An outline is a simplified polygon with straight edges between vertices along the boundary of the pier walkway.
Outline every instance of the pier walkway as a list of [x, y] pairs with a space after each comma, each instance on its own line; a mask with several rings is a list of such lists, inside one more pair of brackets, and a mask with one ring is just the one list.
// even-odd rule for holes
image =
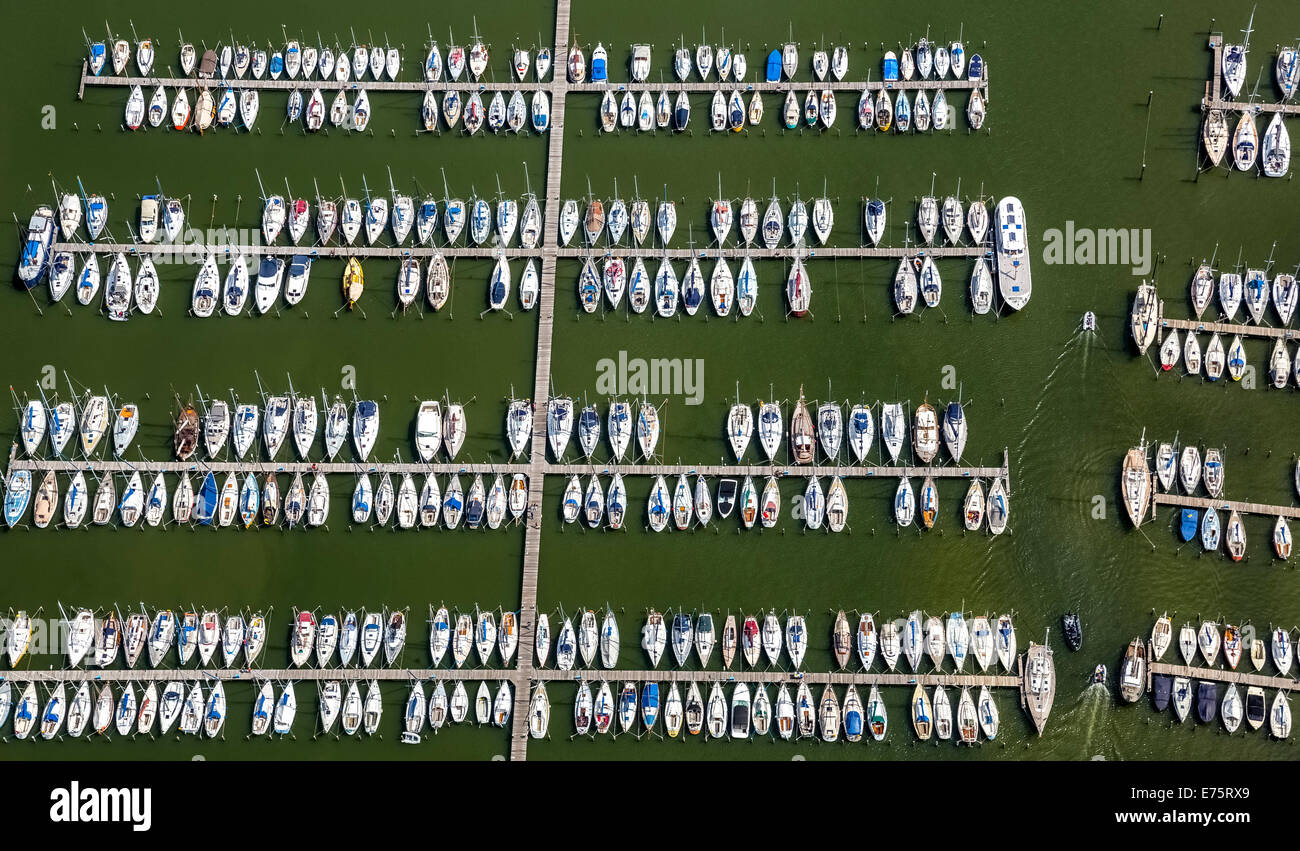
[[1164, 316], [1164, 304], [1163, 299], [1160, 304], [1160, 314], [1157, 324], [1157, 347], [1162, 343], [1167, 329], [1174, 329], [1199, 333], [1217, 333], [1221, 335], [1237, 335], [1244, 338], [1253, 337], [1289, 340], [1300, 338], [1300, 330], [1284, 327], [1273, 327], [1261, 325], [1216, 322], [1191, 319], [1172, 319]]
[[[692, 258], [714, 258], [767, 260], [800, 258], [805, 260], [824, 259], [895, 259], [928, 255], [937, 259], [988, 257], [994, 252], [990, 246], [945, 245], [925, 246], [783, 246], [770, 249], [760, 246], [727, 245], [696, 248], [668, 248], [624, 245], [592, 247], [544, 245], [531, 249], [518, 246], [466, 245], [438, 246], [418, 245], [393, 246], [377, 245], [208, 244], [93, 242], [59, 242], [54, 243], [52, 251], [85, 254], [190, 258], [197, 267], [209, 253], [227, 259], [243, 254], [251, 260], [263, 255], [286, 257], [301, 255], [311, 258], [403, 259], [409, 257], [426, 260], [437, 254], [449, 259], [462, 258], [494, 259], [501, 256], [511, 259], [541, 258], [545, 267], [546, 260], [598, 258], [609, 256], [628, 258], [688, 260]], [[544, 220], [551, 220], [551, 207], [561, 204], [557, 191], [554, 203], [548, 198]]]
[[[67, 475], [83, 472], [129, 474], [134, 472], [147, 473], [190, 474], [210, 471], [214, 473], [303, 474], [374, 474], [378, 475], [465, 474], [501, 475], [506, 478], [520, 472], [535, 480], [547, 475], [612, 475], [615, 471], [625, 476], [691, 475], [743, 477], [747, 476], [873, 478], [922, 477], [947, 478], [1005, 478], [1009, 476], [1009, 455], [1004, 448], [1002, 466], [914, 466], [798, 465], [780, 464], [758, 465], [731, 465], [640, 463], [617, 464], [606, 461], [552, 463], [542, 459], [527, 463], [390, 462], [234, 461], [160, 461], [39, 459], [18, 457], [16, 443], [11, 446], [7, 469], [30, 470], [35, 474], [50, 470]], [[542, 433], [534, 432], [533, 458], [543, 459], [545, 450], [545, 406], [536, 406], [534, 416], [540, 412]]]
[[1289, 518], [1300, 519], [1300, 507], [1267, 504], [1192, 496], [1175, 493], [1155, 493], [1152, 498], [1153, 505], [1167, 505], [1181, 508], [1212, 509], [1220, 511], [1235, 511], [1241, 514], [1251, 514], [1275, 517], [1280, 515]]
[[[547, 418], [551, 377], [551, 363], [555, 305], [557, 254], [559, 243], [559, 219], [566, 109], [567, 83], [564, 73], [554, 73], [551, 88], [551, 127], [548, 141], [546, 190], [541, 241], [544, 249], [537, 311], [539, 317], [533, 401], [534, 409], [531, 457], [535, 472], [530, 477], [528, 520], [526, 527], [522, 571], [519, 626], [521, 650], [514, 679], [515, 695], [510, 753], [511, 760], [525, 761], [529, 739], [528, 712], [530, 696], [526, 687], [533, 673], [537, 601], [541, 549], [543, 489], [546, 462]], [[567, 57], [570, 26], [571, 0], [557, 0], [553, 57]], [[553, 63], [554, 71], [563, 71], [566, 62], [559, 58]]]
[[[1300, 680], [1288, 677], [1269, 675], [1251, 671], [1212, 668], [1192, 666], [1174, 663], [1154, 662], [1148, 665], [1147, 687], [1150, 691], [1152, 675], [1160, 674], [1197, 680], [1236, 684], [1243, 688], [1253, 686], [1269, 689], [1279, 689], [1287, 691], [1300, 691]], [[1242, 664], [1249, 665], [1244, 659]]]
[[[0, 682], [77, 683], [83, 682], [152, 682], [210, 680], [226, 682], [365, 680], [396, 682], [423, 680], [511, 682], [517, 690], [514, 716], [522, 715], [527, 736], [527, 706], [533, 682], [614, 682], [709, 683], [737, 682], [799, 685], [918, 686], [1021, 688], [1020, 675], [985, 673], [833, 672], [787, 671], [778, 668], [737, 670], [635, 669], [575, 669], [535, 668], [530, 658], [511, 668], [417, 668], [413, 667], [283, 668], [271, 669], [249, 668], [92, 668], [0, 671]], [[521, 678], [519, 671], [526, 663], [530, 675]], [[521, 655], [532, 658], [531, 647]]]
[[86, 88], [128, 88], [139, 86], [144, 90], [153, 90], [159, 86], [175, 89], [225, 89], [290, 92], [295, 90], [352, 91], [423, 94], [428, 91], [489, 92], [521, 92], [528, 95], [541, 90], [554, 95], [557, 84], [564, 84], [568, 92], [576, 94], [595, 94], [649, 91], [656, 95], [661, 91], [711, 94], [718, 90], [769, 93], [805, 92], [809, 90], [860, 93], [865, 90], [877, 93], [883, 89], [927, 92], [988, 89], [987, 72], [983, 79], [920, 79], [889, 81], [841, 81], [829, 76], [825, 80], [795, 79], [771, 82], [755, 79], [744, 81], [697, 80], [679, 81], [675, 77], [665, 82], [608, 81], [567, 83], [567, 49], [554, 51], [550, 82], [512, 79], [504, 81], [465, 78], [455, 81], [443, 78], [435, 82], [420, 80], [377, 80], [368, 77], [340, 82], [335, 79], [321, 80], [317, 74], [311, 79], [232, 77], [226, 79], [151, 75], [145, 76], [102, 74], [97, 76], [90, 72], [87, 61], [83, 63], [78, 83], [78, 95], [83, 98]]

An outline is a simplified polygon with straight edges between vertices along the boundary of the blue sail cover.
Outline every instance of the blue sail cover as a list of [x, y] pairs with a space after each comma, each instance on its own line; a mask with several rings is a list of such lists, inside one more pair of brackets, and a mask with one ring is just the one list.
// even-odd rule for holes
[[779, 51], [774, 49], [767, 57], [765, 76], [766, 82], [777, 82], [780, 78], [782, 67], [781, 55]]

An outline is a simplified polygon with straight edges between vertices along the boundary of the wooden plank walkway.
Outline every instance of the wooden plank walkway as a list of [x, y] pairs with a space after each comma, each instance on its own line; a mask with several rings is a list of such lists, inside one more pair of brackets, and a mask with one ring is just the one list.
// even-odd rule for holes
[[[500, 474], [505, 478], [521, 472], [532, 480], [548, 475], [611, 475], [616, 471], [625, 476], [673, 476], [677, 475], [787, 477], [895, 478], [899, 477], [970, 478], [1008, 477], [1009, 473], [1008, 453], [1004, 450], [1002, 466], [976, 467], [954, 466], [847, 466], [639, 464], [618, 465], [599, 461], [562, 463], [539, 461], [527, 464], [511, 463], [404, 462], [218, 461], [150, 461], [23, 458], [17, 455], [17, 444], [12, 444], [8, 469], [25, 469], [40, 473], [50, 470], [67, 475], [82, 472], [129, 474], [133, 472], [149, 473], [190, 474], [210, 471], [216, 473], [299, 474], [430, 474]], [[534, 441], [534, 452], [544, 452], [545, 441], [543, 421], [540, 441]], [[530, 495], [530, 505], [540, 501], [540, 493]], [[545, 418], [544, 406], [538, 406], [534, 413], [540, 410]]]
[[[1249, 108], [1256, 113], [1281, 113], [1287, 116], [1300, 115], [1300, 103], [1243, 102], [1224, 98], [1225, 90], [1222, 79], [1224, 39], [1222, 35], [1210, 36], [1208, 46], [1213, 55], [1213, 68], [1211, 78], [1206, 84], [1201, 106], [1202, 111], [1213, 110], [1222, 110], [1241, 112]], [[1274, 63], [1269, 61], [1265, 66], [1271, 69]], [[1243, 85], [1243, 95], [1250, 86]]]
[[311, 258], [403, 259], [409, 257], [428, 259], [439, 253], [447, 258], [469, 258], [492, 259], [502, 256], [512, 259], [533, 258], [597, 259], [608, 256], [631, 258], [686, 260], [693, 258], [762, 259], [895, 259], [930, 255], [938, 259], [992, 257], [992, 248], [984, 246], [796, 246], [766, 247], [733, 245], [704, 248], [658, 248], [646, 246], [540, 247], [531, 249], [515, 246], [338, 245], [188, 244], [101, 242], [60, 242], [53, 244], [53, 251], [77, 254], [144, 256], [175, 259], [197, 267], [209, 253], [229, 260], [241, 254], [251, 257], [264, 255], [286, 257], [301, 255]]
[[617, 465], [595, 462], [550, 464], [545, 467], [547, 474], [568, 476], [573, 475], [585, 476], [593, 473], [610, 474], [616, 471], [625, 476], [652, 475], [658, 476], [697, 475], [716, 477], [774, 476], [795, 478], [816, 477], [867, 478], [932, 477], [937, 478], [983, 478], [1006, 477], [1009, 472], [1008, 466], [996, 467], [895, 466], [875, 467], [851, 466], [734, 465], [648, 464]]
[[564, 83], [569, 93], [585, 95], [629, 91], [639, 97], [640, 92], [649, 91], [655, 95], [666, 89], [673, 97], [679, 91], [710, 94], [718, 90], [785, 94], [790, 91], [802, 93], [809, 90], [860, 93], [866, 89], [877, 94], [881, 89], [935, 92], [987, 88], [987, 80], [945, 79], [883, 81], [787, 80], [768, 82], [760, 80], [740, 81], [670, 81], [661, 83], [599, 82], [567, 83], [567, 51], [553, 53], [552, 82], [477, 80], [441, 81], [352, 79], [342, 83], [335, 80], [301, 79], [207, 78], [161, 76], [93, 75], [84, 64], [79, 83], [79, 99], [83, 99], [85, 88], [127, 88], [138, 86], [147, 92], [161, 86], [174, 89], [224, 89], [290, 92], [296, 90], [307, 92], [319, 87], [323, 92], [354, 91], [423, 94], [427, 91], [494, 92], [521, 92], [528, 96], [539, 90], [553, 93], [557, 83]]
[[530, 456], [535, 472], [530, 478], [529, 501], [529, 521], [526, 527], [521, 583], [519, 652], [515, 680], [515, 695], [510, 756], [513, 761], [526, 760], [529, 737], [528, 716], [530, 694], [527, 685], [533, 670], [542, 526], [541, 518], [547, 435], [546, 423], [549, 397], [555, 302], [557, 255], [566, 106], [568, 87], [564, 74], [570, 31], [571, 0], [557, 0], [555, 37], [553, 41], [554, 70], [551, 91], [551, 125], [548, 143], [546, 188], [542, 234], [543, 256], [537, 312], [539, 317], [534, 392], [534, 423]]
[[701, 93], [711, 95], [720, 90], [727, 94], [737, 90], [747, 95], [754, 92], [786, 94], [793, 91], [800, 95], [810, 90], [844, 92], [860, 95], [865, 89], [877, 95], [882, 89], [915, 91], [924, 90], [928, 92], [983, 89], [988, 85], [985, 80], [921, 79], [890, 81], [837, 81], [829, 77], [824, 80], [784, 80], [773, 82], [762, 80], [721, 82], [715, 79], [707, 81], [691, 80], [679, 83], [675, 76], [670, 81], [659, 83], [616, 82], [612, 81], [598, 82], [568, 83], [570, 93], [601, 94], [607, 91], [619, 93], [629, 92], [638, 97], [645, 90], [657, 97], [659, 92], [666, 91], [673, 97], [681, 90], [691, 94]]
[[532, 682], [622, 681], [675, 683], [752, 682], [821, 685], [902, 686], [1020, 688], [1020, 676], [994, 673], [820, 672], [783, 671], [779, 669], [737, 671], [723, 670], [583, 669], [567, 670], [531, 668], [529, 676], [521, 679], [518, 668], [426, 668], [404, 667], [376, 668], [353, 667], [343, 668], [159, 668], [142, 667], [135, 669], [116, 668], [102, 669], [94, 668], [0, 671], [0, 682], [76, 683], [83, 682], [152, 682], [208, 680], [261, 682], [265, 680], [307, 682], [335, 680], [376, 680], [384, 682], [405, 682], [423, 680], [511, 682], [517, 689], [515, 712], [519, 712], [521, 701], [526, 734], [527, 706]]
[[1278, 328], [1266, 326], [1193, 320], [1172, 319], [1163, 316], [1163, 301], [1161, 307], [1162, 314], [1157, 327], [1157, 344], [1163, 342], [1165, 329], [1176, 329], [1208, 334], [1217, 333], [1221, 335], [1238, 335], [1244, 337], [1256, 337], [1274, 339], [1293, 340], [1300, 336], [1300, 331], [1290, 328]]
[[323, 473], [328, 474], [373, 474], [416, 475], [433, 473], [442, 474], [500, 474], [507, 478], [516, 473], [531, 474], [534, 468], [524, 464], [456, 463], [420, 463], [269, 461], [155, 461], [36, 459], [11, 456], [8, 469], [26, 469], [42, 473], [47, 470], [69, 475], [81, 472], [129, 474], [133, 472], [147, 473], [192, 474], [210, 471], [214, 473], [301, 474]]
[[1153, 497], [1153, 505], [1167, 505], [1183, 508], [1214, 509], [1220, 511], [1236, 511], [1241, 514], [1251, 514], [1275, 517], [1281, 515], [1290, 518], [1300, 518], [1300, 507], [1227, 500], [1185, 495], [1176, 493], [1156, 493]]
[[1258, 686], [1267, 689], [1279, 689], [1287, 691], [1300, 691], [1300, 680], [1281, 676], [1273, 676], [1251, 671], [1209, 668], [1172, 663], [1154, 662], [1148, 666], [1150, 675], [1160, 674], [1197, 680], [1236, 684], [1242, 687]]

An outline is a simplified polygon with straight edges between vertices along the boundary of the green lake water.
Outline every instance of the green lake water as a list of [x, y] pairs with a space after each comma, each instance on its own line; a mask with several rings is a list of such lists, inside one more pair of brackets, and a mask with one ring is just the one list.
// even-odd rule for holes
[[[598, 95], [569, 95], [562, 196], [633, 194], [677, 199], [677, 246], [707, 243], [707, 208], [721, 178], [727, 196], [809, 198], [825, 192], [835, 201], [834, 245], [859, 245], [863, 195], [892, 199], [887, 243], [902, 244], [919, 195], [935, 193], [1020, 197], [1027, 212], [1036, 289], [1025, 311], [975, 318], [964, 297], [969, 261], [940, 261], [947, 289], [942, 310], [891, 321], [891, 260], [811, 260], [812, 317], [785, 319], [781, 263], [758, 263], [759, 308], [748, 321], [581, 314], [574, 293], [578, 264], [559, 263], [552, 378], [555, 391], [595, 399], [601, 358], [692, 358], [704, 364], [701, 404], [664, 393], [665, 460], [715, 464], [727, 453], [723, 421], [733, 398], [827, 399], [945, 403], [960, 391], [970, 422], [967, 462], [995, 465], [1010, 451], [1011, 532], [996, 539], [962, 533], [959, 503], [965, 483], [939, 483], [942, 509], [936, 530], [897, 532], [890, 509], [896, 480], [848, 482], [851, 532], [806, 534], [788, 512], [774, 531], [740, 533], [735, 518], [713, 530], [656, 535], [640, 528], [648, 479], [630, 480], [633, 528], [616, 534], [563, 525], [556, 510], [564, 481], [548, 479], [538, 600], [543, 610], [615, 607], [624, 633], [623, 667], [644, 664], [635, 639], [646, 608], [749, 612], [770, 609], [808, 614], [812, 641], [805, 670], [830, 667], [830, 626], [839, 607], [893, 619], [913, 609], [1015, 614], [1021, 648], [1050, 629], [1060, 681], [1047, 735], [1038, 740], [1009, 690], [998, 696], [1004, 726], [997, 741], [971, 750], [917, 744], [905, 726], [906, 690], [887, 691], [892, 730], [887, 745], [741, 744], [613, 740], [571, 742], [573, 687], [555, 685], [551, 741], [530, 743], [530, 758], [1007, 759], [1294, 759], [1293, 743], [1184, 725], [1085, 685], [1098, 661], [1116, 671], [1124, 644], [1149, 630], [1154, 616], [1291, 626], [1300, 620], [1295, 570], [1271, 558], [1269, 518], [1247, 519], [1249, 559], [1238, 565], [1178, 543], [1170, 510], [1138, 532], [1124, 518], [1118, 483], [1122, 453], [1142, 436], [1225, 447], [1226, 494], [1234, 499], [1293, 504], [1294, 391], [1263, 390], [1266, 343], [1246, 344], [1261, 390], [1161, 375], [1130, 344], [1127, 309], [1139, 281], [1129, 264], [1048, 266], [1041, 251], [1049, 228], [1149, 228], [1167, 316], [1186, 317], [1191, 263], [1216, 254], [1222, 268], [1242, 259], [1286, 269], [1300, 261], [1287, 212], [1297, 195], [1292, 181], [1197, 170], [1199, 100], [1210, 71], [1209, 31], [1244, 28], [1249, 11], [1199, 1], [1157, 6], [1053, 3], [1007, 11], [942, 1], [911, 12], [853, 3], [787, 5], [661, 1], [650, 8], [576, 1], [571, 22], [576, 40], [609, 48], [614, 79], [624, 79], [630, 42], [654, 44], [652, 79], [670, 79], [672, 50], [680, 37], [742, 46], [754, 80], [768, 51], [793, 35], [805, 61], [816, 43], [851, 43], [848, 79], [879, 78], [882, 44], [958, 37], [990, 63], [990, 105], [985, 131], [899, 136], [854, 131], [855, 96], [841, 95], [836, 130], [784, 133], [769, 94], [763, 127], [738, 136], [707, 133], [707, 97], [695, 95], [691, 135], [597, 133]], [[336, 392], [351, 367], [360, 397], [380, 399], [384, 421], [375, 457], [409, 456], [416, 398], [467, 401], [469, 432], [462, 459], [505, 461], [503, 418], [509, 395], [532, 396], [536, 314], [478, 316], [492, 261], [458, 261], [450, 310], [391, 318], [396, 262], [368, 261], [365, 315], [338, 313], [341, 261], [318, 262], [304, 304], [275, 316], [197, 320], [186, 315], [194, 267], [163, 267], [160, 314], [117, 324], [67, 298], [51, 307], [45, 290], [4, 290], [2, 380], [30, 394], [48, 365], [78, 381], [140, 403], [143, 425], [136, 443], [150, 459], [169, 456], [174, 395], [256, 393], [255, 369], [266, 388]], [[389, 168], [400, 190], [459, 195], [523, 195], [526, 165], [533, 192], [545, 193], [545, 137], [418, 135], [419, 95], [372, 93], [372, 136], [279, 131], [286, 96], [265, 92], [255, 134], [122, 131], [123, 89], [92, 89], [75, 99], [84, 39], [105, 34], [99, 5], [18, 8], [8, 14], [15, 31], [37, 33], [0, 58], [15, 86], [0, 134], [0, 196], [22, 222], [59, 186], [110, 195], [110, 231], [124, 239], [140, 193], [186, 196], [190, 224], [258, 228], [260, 174], [267, 192], [328, 193], [388, 192]], [[347, 484], [334, 484], [331, 531], [15, 530], [0, 536], [0, 608], [129, 605], [273, 609], [271, 660], [286, 659], [291, 608], [411, 607], [408, 663], [426, 664], [426, 604], [518, 608], [524, 531], [401, 534], [347, 527]], [[306, 742], [316, 697], [306, 688], [298, 742], [244, 742], [252, 689], [234, 686], [226, 741], [8, 743], [0, 757], [106, 758], [483, 759], [508, 752], [508, 732], [454, 727], [414, 749], [396, 744], [404, 685], [388, 686], [383, 739]], [[174, 67], [178, 27], [189, 41], [284, 40], [281, 27], [312, 42], [388, 40], [404, 45], [403, 79], [415, 77], [427, 37], [427, 13], [319, 2], [308, 20], [267, 19], [253, 2], [184, 8], [152, 1], [130, 4], [137, 32], [156, 38], [159, 67]], [[475, 6], [496, 79], [507, 79], [511, 44], [552, 44], [555, 12], [549, 4], [513, 2]], [[1247, 78], [1271, 101], [1274, 45], [1300, 31], [1300, 6], [1259, 3]], [[1086, 624], [1083, 652], [1070, 654], [1059, 641], [1059, 614], [1077, 606]], [[438, 42], [470, 40], [471, 8], [431, 22]], [[0, 245], [0, 267], [13, 268], [20, 248], [16, 231]], [[1099, 317], [1096, 336], [1077, 333], [1088, 309]], [[125, 10], [110, 23], [130, 39]], [[783, 484], [786, 501], [802, 491], [803, 481]]]

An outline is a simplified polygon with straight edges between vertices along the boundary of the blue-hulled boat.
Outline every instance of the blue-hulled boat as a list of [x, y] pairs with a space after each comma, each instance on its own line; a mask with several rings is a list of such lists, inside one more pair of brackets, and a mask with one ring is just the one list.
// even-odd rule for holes
[[641, 709], [643, 721], [647, 729], [653, 728], [657, 719], [659, 708], [659, 684], [654, 682], [648, 682], [643, 686], [641, 702]]
[[968, 76], [969, 80], [974, 81], [979, 81], [983, 79], [984, 69], [984, 64], [980, 54], [976, 53], [970, 56]]
[[897, 81], [899, 78], [899, 64], [896, 56], [891, 50], [885, 54], [883, 64], [884, 76], [884, 80], [888, 82]]
[[1217, 716], [1218, 698], [1217, 686], [1214, 682], [1202, 681], [1198, 683], [1197, 698], [1197, 715], [1203, 723], [1212, 723]]
[[194, 516], [200, 525], [210, 525], [217, 509], [219, 496], [218, 489], [214, 474], [209, 471], [206, 475], [202, 485], [197, 494], [194, 512]]
[[1181, 516], [1180, 534], [1184, 542], [1191, 542], [1197, 535], [1199, 524], [1199, 517], [1198, 512], [1194, 509], [1182, 509]]
[[597, 47], [593, 50], [591, 66], [591, 82], [603, 82], [607, 80], [607, 54], [602, 44], [598, 43]]
[[684, 131], [687, 127], [690, 117], [690, 110], [689, 99], [685, 91], [681, 91], [678, 95], [675, 105], [674, 116], [674, 128], [679, 131]]
[[766, 63], [765, 78], [766, 82], [779, 82], [782, 69], [782, 60], [780, 51], [774, 49], [769, 53]]

